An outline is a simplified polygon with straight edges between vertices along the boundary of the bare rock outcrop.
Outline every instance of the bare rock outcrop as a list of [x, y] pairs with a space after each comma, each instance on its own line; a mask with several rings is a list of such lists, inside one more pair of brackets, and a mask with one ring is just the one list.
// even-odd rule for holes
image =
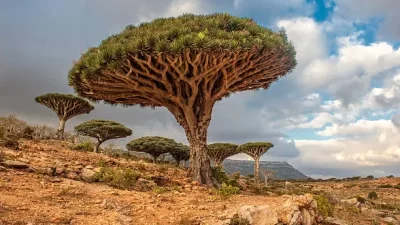
[[284, 203], [279, 207], [273, 208], [267, 205], [257, 206], [247, 205], [243, 206], [239, 209], [237, 214], [240, 218], [248, 220], [251, 225], [316, 225], [317, 223], [317, 204], [312, 195], [310, 194], [307, 194], [299, 196], [283, 196], [285, 199]]

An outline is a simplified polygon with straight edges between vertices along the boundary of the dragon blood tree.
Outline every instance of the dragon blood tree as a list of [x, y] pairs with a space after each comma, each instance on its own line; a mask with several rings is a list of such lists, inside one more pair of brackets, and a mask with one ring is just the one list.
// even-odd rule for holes
[[123, 138], [132, 135], [132, 130], [117, 122], [105, 120], [91, 120], [83, 123], [75, 127], [75, 132], [79, 135], [87, 136], [92, 137], [97, 139], [97, 143], [94, 152], [98, 152], [100, 145], [104, 142], [108, 140], [113, 139]]
[[63, 139], [65, 126], [66, 121], [75, 116], [82, 114], [87, 114], [91, 112], [94, 108], [89, 102], [83, 99], [70, 94], [49, 93], [44, 95], [36, 97], [35, 100], [36, 102], [46, 106], [52, 110], [56, 113], [59, 119], [58, 139]]
[[261, 156], [266, 153], [269, 149], [273, 147], [273, 144], [272, 144], [268, 142], [251, 142], [239, 146], [239, 151], [247, 154], [253, 158], [255, 162], [254, 163], [254, 176], [257, 182], [259, 181], [259, 161]]
[[169, 153], [171, 154], [171, 155], [175, 160], [178, 166], [180, 165], [181, 161], [185, 161], [184, 162], [190, 159], [190, 150], [188, 146], [181, 144], [180, 145], [181, 147], [176, 149], [175, 151]]
[[214, 160], [216, 166], [221, 167], [224, 160], [229, 157], [237, 154], [241, 152], [238, 149], [238, 145], [229, 143], [212, 143], [214, 144], [210, 144], [207, 146], [208, 150], [208, 154], [212, 160]]
[[157, 19], [149, 23], [143, 23], [137, 26], [129, 26], [119, 34], [107, 38], [97, 47], [89, 49], [74, 65], [69, 72], [69, 83], [80, 96], [96, 101], [103, 100], [109, 104], [136, 105], [147, 107], [166, 107], [175, 117], [178, 123], [184, 128], [190, 147], [190, 167], [187, 173], [192, 179], [204, 184], [212, 185], [210, 163], [207, 153], [207, 132], [214, 104], [231, 93], [249, 90], [266, 89], [280, 77], [292, 71], [296, 64], [294, 48], [287, 38], [285, 32], [274, 32], [258, 25], [251, 19], [234, 17], [227, 14], [197, 15], [190, 15], [186, 14], [178, 17]]
[[146, 136], [144, 137], [138, 138], [133, 140], [126, 145], [127, 149], [130, 151], [144, 152], [149, 154], [151, 155], [153, 159], [153, 163], [156, 163], [159, 156], [166, 153], [171, 153], [179, 151], [184, 149], [185, 147], [184, 145], [176, 142], [175, 140], [163, 137], [155, 136]]

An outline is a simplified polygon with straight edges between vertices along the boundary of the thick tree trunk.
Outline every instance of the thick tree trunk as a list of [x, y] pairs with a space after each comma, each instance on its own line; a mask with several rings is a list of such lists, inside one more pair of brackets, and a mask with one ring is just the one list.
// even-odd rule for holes
[[198, 181], [199, 183], [204, 184], [211, 186], [212, 186], [211, 171], [210, 160], [207, 151], [207, 145], [206, 138], [202, 137], [204, 138], [193, 138], [189, 141], [190, 143], [190, 164], [188, 172], [188, 176], [192, 178], [194, 181]]
[[254, 161], [255, 159], [254, 164], [254, 176], [257, 183], [259, 183], [259, 158], [255, 158]]
[[65, 126], [66, 121], [64, 119], [60, 119], [59, 123], [58, 134], [58, 138], [59, 140], [63, 140], [64, 136], [64, 132]]
[[153, 160], [153, 163], [156, 164], [157, 162], [157, 156], [152, 156]]

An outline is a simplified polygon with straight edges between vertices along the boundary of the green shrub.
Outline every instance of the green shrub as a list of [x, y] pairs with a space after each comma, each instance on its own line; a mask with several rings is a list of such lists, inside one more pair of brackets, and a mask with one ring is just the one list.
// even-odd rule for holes
[[371, 175], [370, 175], [366, 177], [366, 179], [371, 180], [375, 179], [375, 177]]
[[330, 204], [328, 198], [319, 195], [315, 195], [314, 198], [317, 203], [318, 207], [318, 211], [319, 215], [321, 215], [325, 217], [332, 217], [333, 215], [334, 204], [333, 206], [331, 203]]
[[218, 189], [218, 194], [223, 195], [221, 196], [227, 197], [233, 195], [238, 194], [240, 190], [238, 187], [235, 187], [231, 185], [227, 185], [226, 183], [222, 183], [222, 185], [220, 189]]
[[83, 142], [76, 145], [73, 149], [75, 150], [89, 152], [93, 152], [94, 150], [95, 144], [93, 142], [87, 141], [88, 142]]
[[1, 145], [5, 147], [10, 149], [19, 150], [19, 143], [16, 139], [12, 139], [6, 138], [2, 141], [2, 144], [0, 141], [0, 145]]
[[153, 192], [157, 194], [161, 194], [167, 192], [168, 190], [167, 189], [163, 187], [157, 187], [159, 186], [155, 187], [154, 186]]
[[369, 199], [378, 199], [378, 194], [374, 191], [373, 191], [369, 193], [368, 196]]
[[103, 167], [100, 171], [93, 176], [92, 179], [95, 182], [100, 182], [119, 189], [133, 190], [135, 186], [136, 181], [140, 178], [140, 174], [133, 170], [129, 168], [113, 168]]
[[224, 183], [228, 185], [235, 186], [233, 187], [237, 187], [240, 189], [242, 188], [239, 184], [237, 180], [240, 176], [234, 176], [234, 179], [230, 179], [227, 175], [222, 169], [221, 167], [213, 167], [215, 168], [211, 168], [212, 172], [212, 177], [220, 184]]
[[235, 214], [232, 218], [229, 224], [230, 225], [250, 225], [250, 222], [246, 219], [239, 217], [238, 214]]
[[394, 176], [393, 175], [389, 175], [389, 176], [386, 177], [388, 178], [394, 178]]

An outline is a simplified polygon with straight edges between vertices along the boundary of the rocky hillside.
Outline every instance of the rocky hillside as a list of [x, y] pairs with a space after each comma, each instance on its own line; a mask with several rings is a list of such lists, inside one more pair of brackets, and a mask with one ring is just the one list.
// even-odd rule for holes
[[[262, 161], [260, 161], [260, 169], [267, 169], [273, 171], [276, 179], [287, 180], [300, 180], [307, 179], [308, 177], [292, 166], [286, 162]], [[254, 162], [246, 160], [228, 160], [230, 159], [224, 161], [223, 165], [226, 172], [231, 174], [239, 171], [241, 175], [245, 175], [254, 174]], [[262, 175], [260, 178], [263, 179]]]

